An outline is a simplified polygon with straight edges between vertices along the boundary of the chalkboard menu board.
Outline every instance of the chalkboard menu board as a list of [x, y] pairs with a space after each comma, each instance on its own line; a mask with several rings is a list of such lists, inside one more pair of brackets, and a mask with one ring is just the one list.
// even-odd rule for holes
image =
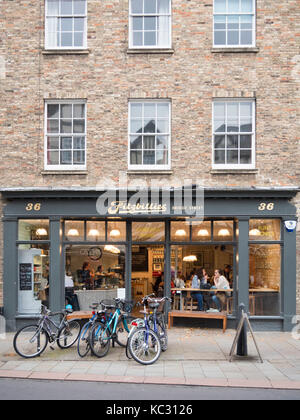
[[32, 264], [30, 263], [20, 263], [19, 266], [19, 278], [20, 290], [23, 291], [31, 291], [32, 289]]
[[147, 247], [146, 247], [136, 246], [138, 247], [133, 247], [132, 252], [132, 271], [135, 272], [147, 272], [148, 270], [148, 251]]

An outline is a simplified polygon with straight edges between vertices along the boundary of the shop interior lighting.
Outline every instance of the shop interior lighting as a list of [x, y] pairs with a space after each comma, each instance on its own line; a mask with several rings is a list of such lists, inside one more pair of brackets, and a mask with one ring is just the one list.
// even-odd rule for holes
[[100, 234], [98, 230], [96, 229], [90, 229], [89, 233], [88, 231], [88, 236], [100, 236]]
[[104, 250], [110, 252], [114, 254], [119, 254], [120, 252], [119, 248], [116, 247], [112, 245], [105, 245]]
[[230, 233], [228, 229], [220, 229], [218, 233], [218, 236], [230, 236]]
[[175, 236], [182, 237], [186, 236], [187, 235], [185, 230], [183, 229], [178, 229], [175, 234]]
[[47, 236], [48, 234], [46, 229], [44, 228], [38, 228], [36, 231], [36, 235], [41, 236]]
[[207, 229], [200, 229], [198, 232], [197, 236], [203, 236], [201, 237], [208, 236], [209, 236], [209, 233]]
[[79, 233], [77, 229], [69, 229], [68, 234], [67, 232], [67, 236], [79, 236]]
[[120, 231], [118, 229], [114, 229], [110, 231], [110, 236], [113, 237], [117, 237], [121, 235]]
[[252, 236], [260, 236], [261, 233], [260, 232], [258, 229], [252, 229], [251, 231], [250, 229], [249, 235]]
[[197, 257], [194, 255], [188, 255], [190, 256], [185, 256], [183, 259], [184, 262], [193, 262], [197, 261]]

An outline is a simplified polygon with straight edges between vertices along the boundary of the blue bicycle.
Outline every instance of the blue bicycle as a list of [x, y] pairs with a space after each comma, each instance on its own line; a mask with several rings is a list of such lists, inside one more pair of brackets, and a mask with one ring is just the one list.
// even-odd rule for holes
[[89, 336], [89, 344], [94, 355], [100, 358], [105, 356], [109, 350], [111, 340], [113, 347], [115, 342], [122, 347], [126, 347], [129, 331], [128, 322], [128, 318], [133, 306], [132, 302], [127, 302], [124, 300], [117, 298], [113, 304], [113, 302], [101, 301], [101, 304], [104, 309], [106, 321], [97, 322], [91, 329]]

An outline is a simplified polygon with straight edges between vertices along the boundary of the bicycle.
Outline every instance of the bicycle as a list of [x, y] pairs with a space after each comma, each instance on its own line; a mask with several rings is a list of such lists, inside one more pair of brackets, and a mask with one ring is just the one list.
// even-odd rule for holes
[[92, 328], [97, 322], [103, 322], [106, 320], [105, 317], [105, 313], [102, 311], [95, 312], [98, 307], [100, 305], [95, 303], [91, 306], [92, 312], [92, 317], [89, 321], [84, 324], [80, 332], [80, 333], [77, 344], [77, 351], [80, 357], [84, 357], [90, 352], [88, 351], [92, 351], [90, 346], [89, 339], [89, 335]]
[[[122, 347], [125, 347], [127, 343], [127, 339], [129, 332], [127, 321], [129, 314], [132, 310], [132, 302], [127, 302], [121, 299], [118, 298], [114, 299], [115, 303], [104, 301], [100, 302], [105, 311], [107, 322], [100, 322], [92, 327], [89, 337], [89, 343], [94, 355], [100, 358], [105, 356], [108, 352], [110, 347], [110, 341], [112, 341], [113, 347], [115, 342]], [[107, 313], [113, 309], [113, 313]]]
[[[51, 312], [42, 304], [40, 318], [37, 324], [33, 324], [25, 326], [18, 330], [14, 337], [13, 344], [15, 350], [17, 354], [24, 358], [33, 358], [41, 355], [45, 350], [49, 342], [50, 343], [50, 347], [53, 351], [54, 349], [51, 344], [56, 342], [58, 346], [62, 349], [70, 348], [77, 341], [81, 329], [80, 324], [77, 320], [67, 321], [67, 315], [73, 312], [67, 309], [59, 312]], [[56, 316], [62, 316], [62, 319], [59, 324], [50, 318]]]
[[[158, 313], [159, 307], [161, 310], [166, 300], [170, 301], [169, 297], [157, 298], [150, 298], [154, 295], [149, 295], [143, 298], [142, 302], [144, 306], [144, 326], [136, 328], [134, 332], [129, 336], [128, 343], [128, 348], [131, 355], [137, 362], [146, 365], [154, 364], [160, 356], [161, 351], [167, 351], [167, 333], [166, 331], [163, 313]], [[146, 307], [147, 303], [150, 309], [153, 309], [153, 314], [148, 312]]]

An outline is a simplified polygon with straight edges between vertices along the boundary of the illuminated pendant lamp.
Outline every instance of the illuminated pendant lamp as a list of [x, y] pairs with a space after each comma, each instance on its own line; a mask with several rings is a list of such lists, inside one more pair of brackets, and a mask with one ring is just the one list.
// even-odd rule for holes
[[176, 237], [183, 237], [187, 235], [185, 230], [183, 229], [178, 229], [175, 234]]
[[100, 234], [98, 230], [96, 229], [90, 229], [89, 233], [88, 231], [88, 236], [100, 236]]
[[44, 228], [38, 228], [36, 231], [36, 235], [41, 236], [47, 236], [48, 234], [46, 229]]
[[184, 262], [195, 262], [197, 261], [197, 257], [194, 255], [188, 255], [190, 256], [185, 256], [183, 259]]
[[218, 236], [230, 236], [230, 234], [229, 230], [225, 228], [226, 229], [220, 229], [218, 233]]
[[121, 234], [119, 230], [117, 229], [112, 229], [110, 232], [110, 236], [113, 237], [119, 237]]
[[68, 234], [67, 232], [67, 236], [79, 236], [79, 232], [78, 230], [73, 228], [74, 229], [69, 229]]
[[197, 236], [203, 237], [208, 236], [209, 236], [209, 233], [207, 229], [200, 229], [197, 234]]
[[261, 234], [259, 230], [255, 228], [253, 229], [251, 229], [249, 233], [250, 236], [260, 236]]

